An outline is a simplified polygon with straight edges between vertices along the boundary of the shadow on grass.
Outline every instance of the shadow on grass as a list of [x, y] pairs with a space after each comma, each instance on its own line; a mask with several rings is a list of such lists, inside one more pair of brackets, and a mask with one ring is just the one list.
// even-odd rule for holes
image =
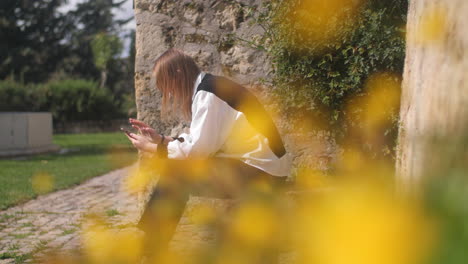
[[22, 161], [35, 161], [46, 160], [50, 161], [55, 160], [66, 157], [82, 156], [93, 155], [105, 154], [114, 155], [120, 154], [135, 153], [136, 156], [138, 152], [132, 147], [125, 145], [120, 145], [111, 147], [93, 146], [82, 146], [75, 148], [63, 148], [60, 150], [67, 150], [66, 154], [58, 152], [52, 153], [35, 155], [21, 156], [12, 157], [0, 158], [0, 160], [12, 160], [21, 162]]

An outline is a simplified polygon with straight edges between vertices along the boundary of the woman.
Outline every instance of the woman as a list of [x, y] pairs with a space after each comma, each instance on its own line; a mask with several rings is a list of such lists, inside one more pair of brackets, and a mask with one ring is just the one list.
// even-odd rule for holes
[[[130, 119], [132, 126], [140, 131], [140, 134], [126, 133], [132, 144], [141, 151], [154, 153], [160, 158], [166, 159], [166, 168], [160, 177], [157, 187], [153, 193], [140, 221], [139, 226], [146, 232], [153, 255], [166, 249], [190, 194], [194, 193], [219, 197], [240, 197], [250, 183], [261, 181], [275, 187], [286, 178], [291, 167], [291, 162], [275, 125], [255, 96], [242, 86], [225, 78], [202, 72], [191, 57], [176, 49], [168, 49], [155, 62], [153, 72], [156, 79], [156, 86], [162, 94], [162, 114], [166, 115], [169, 111], [180, 110], [184, 117], [191, 121], [190, 132], [181, 134], [178, 138], [168, 137], [158, 133], [141, 121]], [[193, 167], [203, 167], [202, 173], [197, 169], [197, 177], [193, 177]], [[169, 205], [172, 210], [161, 210]]]

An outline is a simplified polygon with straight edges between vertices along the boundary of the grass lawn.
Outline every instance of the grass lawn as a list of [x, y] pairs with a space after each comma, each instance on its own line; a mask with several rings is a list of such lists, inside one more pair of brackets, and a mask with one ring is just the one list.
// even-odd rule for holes
[[137, 153], [123, 133], [116, 133], [78, 134], [66, 134], [54, 135], [53, 141], [63, 149], [71, 150], [64, 154], [48, 154], [16, 158], [4, 159], [0, 159], [0, 210], [24, 201], [28, 200], [37, 196], [37, 190], [33, 190], [32, 181], [34, 175], [47, 175], [45, 179], [51, 179], [50, 183], [52, 187], [46, 192], [51, 192], [78, 184], [88, 179], [131, 164], [137, 160]]

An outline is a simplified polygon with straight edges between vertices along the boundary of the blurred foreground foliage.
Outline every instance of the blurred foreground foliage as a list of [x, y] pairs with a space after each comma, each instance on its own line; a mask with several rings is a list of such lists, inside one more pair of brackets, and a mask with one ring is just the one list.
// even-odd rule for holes
[[435, 136], [432, 138], [428, 147], [430, 153], [428, 163], [424, 169], [428, 174], [423, 187], [423, 191], [426, 204], [432, 216], [436, 218], [439, 224], [438, 233], [439, 240], [438, 245], [438, 249], [435, 253], [431, 264], [460, 264], [465, 263], [468, 258], [468, 158], [468, 120], [464, 120], [465, 128], [460, 134], [456, 135], [451, 134], [444, 136], [440, 136], [434, 131]]
[[[4, 81], [0, 81], [0, 111], [51, 111], [55, 122], [77, 121], [90, 120], [108, 120], [126, 117], [127, 113], [131, 109], [132, 104], [123, 100], [117, 100], [111, 92], [105, 88], [100, 88], [96, 82], [81, 80], [69, 80], [53, 81], [43, 84], [23, 84], [8, 80]], [[129, 96], [126, 100], [132, 100]]]
[[[144, 260], [144, 263], [192, 264], [205, 263], [244, 263], [267, 264], [276, 263], [273, 258], [280, 256], [280, 263], [295, 264], [375, 264], [465, 264], [466, 260], [468, 211], [466, 205], [468, 197], [468, 137], [451, 135], [431, 141], [430, 151], [434, 154], [433, 159], [439, 161], [430, 164], [425, 184], [419, 187], [421, 192], [417, 195], [397, 192], [391, 182], [394, 174], [390, 164], [374, 162], [358, 149], [350, 150], [338, 163], [335, 178], [303, 170], [302, 179], [323, 178], [320, 188], [308, 186], [306, 181], [295, 182], [300, 192], [278, 192], [257, 181], [245, 187], [245, 195], [227, 208], [218, 208], [214, 203], [200, 204], [186, 211], [182, 224], [215, 230], [216, 235], [199, 238], [213, 240], [213, 244], [197, 240], [184, 242], [180, 238], [171, 246], [171, 250], [163, 253], [154, 261]], [[158, 252], [157, 245], [147, 245], [143, 234], [132, 226], [117, 227], [104, 215], [89, 215], [83, 223], [83, 249], [77, 259], [69, 256], [50, 259], [45, 263], [137, 263], [145, 258], [144, 247], [149, 247]], [[166, 170], [164, 160], [157, 159], [132, 172], [124, 184], [132, 194], [146, 189], [160, 172]], [[202, 180], [204, 164], [194, 171], [190, 162], [189, 172], [186, 176], [193, 180]], [[178, 202], [167, 199], [157, 206], [161, 212], [171, 214], [171, 206]], [[192, 243], [190, 247], [180, 247], [179, 243]], [[184, 226], [181, 233], [187, 234]], [[177, 224], [168, 221], [168, 225]]]

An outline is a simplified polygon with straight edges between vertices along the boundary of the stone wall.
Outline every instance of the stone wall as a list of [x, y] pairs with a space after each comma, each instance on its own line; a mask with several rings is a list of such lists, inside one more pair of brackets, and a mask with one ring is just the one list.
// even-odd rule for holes
[[162, 52], [171, 47], [179, 48], [194, 58], [204, 71], [219, 75], [223, 75], [236, 81], [251, 89], [266, 106], [267, 110], [271, 113], [286, 143], [286, 148], [297, 157], [305, 157], [315, 167], [326, 169], [329, 163], [334, 157], [334, 144], [330, 144], [325, 132], [319, 135], [312, 133], [298, 135], [290, 126], [288, 120], [281, 119], [281, 114], [278, 109], [270, 100], [268, 91], [270, 87], [263, 86], [261, 80], [266, 80], [270, 78], [271, 63], [265, 53], [250, 46], [246, 41], [253, 41], [264, 33], [262, 27], [254, 22], [254, 17], [258, 12], [249, 13], [245, 11], [251, 7], [262, 9], [262, 0], [201, 0], [193, 1], [135, 0], [136, 34], [136, 67], [135, 80], [138, 117], [166, 134], [177, 134], [183, 126], [179, 120], [161, 122], [159, 105], [160, 96], [154, 87], [154, 80], [151, 74], [154, 61]]

